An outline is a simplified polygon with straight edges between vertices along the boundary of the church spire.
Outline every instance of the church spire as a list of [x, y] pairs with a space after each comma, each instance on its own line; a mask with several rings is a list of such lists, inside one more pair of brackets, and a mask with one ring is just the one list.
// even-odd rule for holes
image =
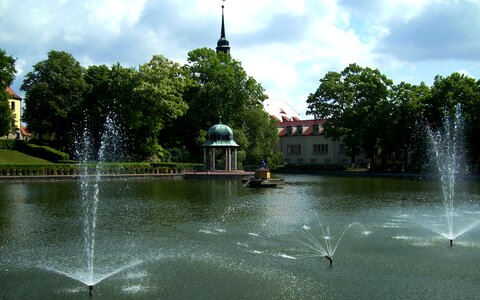
[[222, 17], [221, 30], [221, 34], [220, 38], [217, 42], [217, 46], [216, 48], [217, 54], [220, 52], [229, 53], [230, 48], [229, 43], [229, 42], [226, 38], [225, 34], [224, 17], [224, 5], [222, 5]]

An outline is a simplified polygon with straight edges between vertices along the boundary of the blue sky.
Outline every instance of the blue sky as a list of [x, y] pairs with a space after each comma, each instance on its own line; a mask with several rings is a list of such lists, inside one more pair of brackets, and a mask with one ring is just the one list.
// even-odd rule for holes
[[232, 56], [241, 62], [248, 74], [262, 84], [270, 98], [285, 100], [304, 117], [306, 109], [306, 98], [315, 91], [327, 71], [342, 71], [349, 63], [356, 63], [363, 67], [377, 68], [396, 83], [404, 81], [414, 84], [424, 81], [430, 86], [436, 75], [447, 76], [454, 72], [460, 72], [474, 78], [480, 77], [480, 0], [392, 0], [384, 1], [362, 0], [228, 0], [224, 2], [217, 0], [3, 0], [0, 4], [0, 48], [17, 59], [17, 77], [13, 86], [16, 92], [23, 95], [19, 89], [25, 75], [35, 63], [45, 59], [49, 50], [70, 52], [83, 66], [119, 63], [124, 66], [136, 67], [150, 60], [153, 54], [161, 54], [174, 61], [185, 64], [188, 51], [202, 47], [214, 48], [220, 35], [221, 5], [225, 4], [225, 21], [227, 38], [230, 42]]

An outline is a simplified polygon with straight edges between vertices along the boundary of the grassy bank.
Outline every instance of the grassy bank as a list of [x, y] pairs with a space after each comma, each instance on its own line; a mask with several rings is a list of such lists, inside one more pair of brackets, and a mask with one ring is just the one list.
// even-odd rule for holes
[[43, 165], [54, 164], [44, 159], [43, 159], [31, 156], [15, 150], [0, 149], [0, 165], [9, 164], [9, 165], [13, 164], [32, 165], [39, 164]]
[[84, 173], [94, 174], [98, 172], [105, 175], [124, 174], [163, 174], [180, 173], [184, 170], [197, 170], [203, 168], [203, 164], [177, 163], [120, 162], [114, 162], [98, 163], [94, 162], [84, 165], [80, 165], [77, 161], [66, 160], [55, 163], [14, 150], [8, 149], [0, 149], [0, 176], [47, 176], [51, 175], [55, 176], [62, 175], [78, 175]]

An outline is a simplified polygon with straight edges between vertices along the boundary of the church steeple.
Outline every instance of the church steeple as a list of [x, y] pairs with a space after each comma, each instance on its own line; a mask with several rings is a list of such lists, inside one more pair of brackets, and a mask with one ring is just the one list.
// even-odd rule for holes
[[226, 38], [225, 34], [224, 17], [224, 5], [222, 5], [222, 17], [221, 30], [221, 34], [220, 38], [217, 42], [217, 46], [216, 48], [217, 54], [220, 52], [229, 53], [230, 49], [229, 42]]

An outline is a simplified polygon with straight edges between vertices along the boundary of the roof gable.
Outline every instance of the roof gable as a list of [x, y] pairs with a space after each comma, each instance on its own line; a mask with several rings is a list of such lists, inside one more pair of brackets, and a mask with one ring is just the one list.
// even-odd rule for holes
[[8, 85], [6, 88], [6, 92], [8, 93], [11, 98], [10, 99], [20, 100], [21, 102], [22, 98], [15, 93]]

